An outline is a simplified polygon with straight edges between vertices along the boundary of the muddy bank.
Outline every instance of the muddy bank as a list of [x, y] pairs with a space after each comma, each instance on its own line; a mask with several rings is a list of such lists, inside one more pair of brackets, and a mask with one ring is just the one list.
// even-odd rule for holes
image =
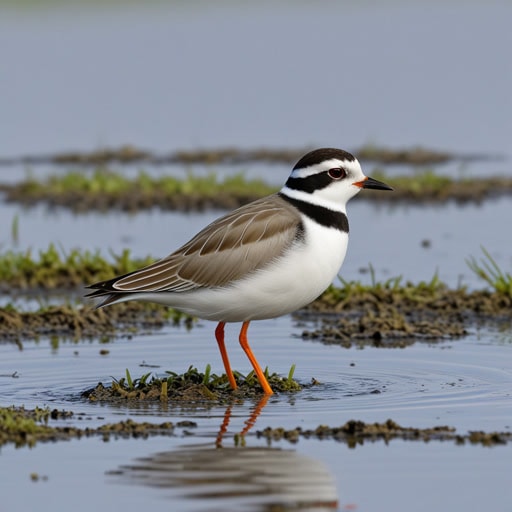
[[157, 329], [170, 324], [178, 325], [183, 324], [190, 328], [193, 323], [192, 317], [171, 309], [152, 304], [132, 303], [124, 303], [111, 308], [107, 311], [103, 309], [96, 310], [89, 306], [74, 306], [70, 305], [50, 306], [35, 312], [21, 312], [11, 307], [0, 308], [0, 342], [20, 342], [26, 339], [36, 339], [42, 336], [55, 336], [77, 340], [84, 338], [108, 337], [132, 334], [142, 329]]
[[[29, 164], [60, 164], [101, 165], [113, 162], [124, 163], [146, 163], [154, 165], [173, 164], [203, 164], [207, 165], [220, 164], [228, 165], [243, 164], [252, 162], [281, 163], [293, 164], [305, 154], [314, 148], [309, 147], [276, 149], [272, 148], [247, 149], [235, 148], [202, 149], [187, 151], [180, 150], [166, 154], [158, 154], [130, 145], [126, 145], [118, 148], [108, 148], [90, 152], [67, 152], [44, 155], [23, 155], [19, 157], [7, 158], [0, 158], [0, 165]], [[496, 159], [495, 155], [476, 154], [470, 155], [460, 155], [448, 152], [419, 147], [396, 149], [368, 145], [351, 150], [359, 159], [373, 162], [398, 164], [421, 165], [444, 163], [455, 160], [466, 161], [472, 161]]]
[[51, 209], [58, 208], [68, 209], [75, 213], [85, 213], [91, 211], [105, 212], [114, 210], [133, 213], [138, 211], [156, 208], [167, 211], [195, 212], [216, 209], [231, 210], [274, 192], [274, 189], [269, 189], [268, 193], [258, 194], [249, 190], [238, 193], [227, 193], [222, 191], [210, 193], [206, 196], [201, 196], [191, 189], [189, 193], [168, 194], [164, 189], [157, 187], [146, 189], [141, 188], [135, 183], [127, 191], [120, 194], [106, 190], [100, 190], [91, 194], [84, 190], [80, 191], [69, 190], [56, 192], [52, 190], [38, 189], [34, 189], [22, 183], [14, 185], [0, 185], [0, 192], [4, 192], [6, 201], [17, 203], [27, 207], [43, 204]]
[[[77, 419], [88, 419], [83, 415], [76, 415], [71, 411], [63, 411], [37, 408], [33, 410], [15, 407], [0, 408], [0, 447], [11, 443], [19, 448], [26, 446], [32, 447], [41, 442], [53, 442], [94, 437], [99, 437], [106, 441], [113, 439], [125, 438], [146, 439], [153, 436], [193, 435], [193, 429], [198, 426], [194, 421], [166, 422], [159, 423], [139, 422], [129, 419], [115, 423], [109, 423], [93, 428], [80, 428], [73, 426], [51, 426], [52, 421], [73, 421]], [[314, 439], [327, 440], [345, 443], [352, 448], [365, 443], [382, 441], [388, 443], [395, 439], [410, 441], [431, 442], [435, 441], [452, 442], [458, 445], [472, 444], [488, 447], [507, 444], [512, 441], [512, 432], [495, 432], [473, 431], [463, 434], [458, 434], [452, 426], [438, 426], [422, 428], [403, 427], [390, 419], [383, 423], [365, 423], [361, 421], [351, 420], [340, 426], [336, 427], [321, 425], [313, 429], [305, 429], [298, 427], [294, 429], [276, 428], [268, 427], [255, 433], [258, 438], [265, 438], [269, 444], [285, 440], [291, 443], [297, 443], [301, 439]]]
[[362, 287], [355, 284], [344, 288], [331, 287], [318, 299], [294, 316], [300, 321], [310, 321], [320, 319], [321, 325], [313, 329], [306, 329], [301, 333], [304, 339], [317, 340], [327, 344], [338, 344], [345, 347], [370, 345], [378, 347], [404, 347], [418, 341], [432, 341], [457, 338], [466, 334], [468, 329], [480, 323], [491, 323], [501, 325], [512, 325], [512, 297], [506, 294], [482, 290], [469, 292], [464, 289], [451, 290], [442, 285], [429, 286], [407, 285], [398, 288], [381, 286], [372, 287]]
[[67, 420], [78, 419], [74, 412], [45, 409], [26, 410], [22, 407], [10, 407], [8, 408], [0, 408], [0, 446], [13, 443], [16, 447], [33, 446], [39, 442], [53, 442], [74, 439], [80, 439], [84, 437], [100, 437], [106, 441], [119, 438], [146, 438], [157, 435], [164, 436], [174, 436], [176, 428], [188, 429], [197, 425], [193, 422], [181, 422], [174, 424], [170, 422], [165, 422], [158, 424], [154, 424], [146, 422], [137, 422], [130, 419], [114, 423], [106, 424], [96, 428], [80, 428], [72, 426], [50, 426], [49, 423], [53, 420]]
[[424, 428], [402, 427], [391, 419], [383, 423], [368, 423], [352, 420], [339, 427], [332, 427], [321, 425], [314, 429], [304, 429], [300, 427], [293, 429], [274, 428], [268, 427], [266, 429], [257, 431], [257, 437], [267, 438], [268, 442], [285, 440], [296, 444], [300, 438], [308, 439], [312, 438], [324, 440], [332, 440], [345, 443], [352, 448], [367, 442], [383, 441], [387, 443], [394, 439], [400, 439], [408, 441], [420, 441], [424, 442], [435, 441], [451, 441], [462, 445], [466, 443], [488, 446], [502, 445], [512, 441], [512, 432], [492, 432], [488, 433], [480, 431], [458, 434], [454, 427], [442, 426]]
[[[31, 179], [12, 184], [0, 184], [0, 190], [4, 195], [6, 201], [19, 203], [28, 207], [43, 203], [50, 208], [62, 208], [69, 209], [76, 213], [92, 211], [105, 211], [116, 210], [132, 212], [157, 207], [163, 210], [184, 211], [200, 211], [208, 209], [221, 209], [230, 210], [277, 191], [277, 189], [259, 180], [246, 180], [241, 174], [220, 181], [214, 176], [200, 177], [196, 176], [180, 179], [169, 176], [155, 178], [142, 173], [137, 178], [127, 178], [121, 174], [99, 169], [91, 176], [76, 171], [63, 176], [52, 176], [45, 181]], [[391, 203], [431, 204], [452, 201], [462, 204], [469, 203], [479, 203], [485, 200], [512, 194], [512, 177], [496, 177], [456, 180], [430, 172], [419, 173], [414, 175], [389, 177], [382, 173], [376, 172], [373, 177], [387, 183], [394, 188], [393, 194], [360, 194], [357, 200]]]
[[[112, 403], [120, 402], [132, 404], [145, 401], [184, 402], [200, 404], [207, 402], [222, 403], [230, 403], [234, 400], [241, 400], [261, 397], [262, 389], [256, 376], [252, 371], [246, 376], [237, 371], [233, 372], [238, 388], [232, 391], [226, 374], [219, 375], [211, 374], [209, 364], [204, 374], [192, 366], [183, 374], [177, 374], [173, 372], [165, 372], [167, 377], [158, 377], [149, 373], [135, 379], [131, 378], [128, 371], [125, 377], [114, 380], [110, 385], [97, 384], [94, 388], [84, 391], [82, 397], [94, 402], [103, 402]], [[265, 370], [267, 379], [274, 392], [293, 392], [300, 391], [304, 387], [293, 379], [294, 366], [287, 377], [282, 377], [275, 373], [271, 373]]]
[[[300, 322], [308, 322], [302, 337], [345, 346], [370, 344], [377, 346], [402, 347], [419, 340], [432, 340], [453, 339], [467, 334], [467, 329], [484, 322], [507, 326], [512, 325], [512, 276], [499, 268], [486, 250], [481, 261], [471, 258], [467, 261], [470, 268], [495, 291], [480, 290], [468, 291], [464, 288], [450, 289], [434, 276], [430, 282], [402, 283], [400, 277], [364, 286], [358, 282], [344, 282], [342, 286], [330, 286], [317, 300], [293, 315]], [[192, 325], [192, 318], [176, 311], [159, 305], [131, 302], [115, 305], [106, 310], [94, 310], [92, 302], [84, 299], [82, 304], [44, 307], [34, 312], [27, 312], [10, 305], [0, 308], [0, 335], [5, 339], [31, 338], [43, 335], [58, 335], [70, 337], [112, 335], [125, 332], [134, 332], [140, 328], [158, 328], [170, 322]], [[68, 299], [83, 291], [78, 287], [85, 282], [93, 282], [129, 272], [152, 262], [154, 258], [148, 257], [144, 260], [131, 259], [127, 250], [120, 255], [112, 255], [114, 261], [108, 261], [99, 254], [75, 250], [63, 255], [52, 245], [34, 258], [29, 251], [22, 253], [8, 252], [0, 256], [0, 271], [1, 291], [11, 294], [43, 297], [60, 293]]]
[[[370, 345], [378, 347], [403, 347], [419, 341], [437, 341], [457, 338], [466, 335], [469, 329], [483, 323], [489, 323], [500, 326], [512, 326], [512, 297], [503, 293], [480, 290], [469, 292], [463, 289], [451, 290], [442, 285], [430, 289], [417, 285], [405, 285], [399, 288], [381, 286], [365, 287], [355, 284], [349, 284], [344, 288], [331, 287], [318, 299], [292, 316], [306, 327], [302, 332], [302, 338], [316, 340], [329, 344], [338, 344], [345, 347]], [[2, 340], [15, 341], [43, 336], [59, 336], [71, 338], [124, 335], [134, 333], [142, 329], [157, 329], [170, 324], [184, 324], [190, 328], [195, 320], [191, 317], [161, 305], [136, 302], [127, 302], [105, 309], [95, 310], [89, 305], [67, 305], [47, 307], [35, 312], [19, 311], [12, 306], [0, 308], [0, 335]]]

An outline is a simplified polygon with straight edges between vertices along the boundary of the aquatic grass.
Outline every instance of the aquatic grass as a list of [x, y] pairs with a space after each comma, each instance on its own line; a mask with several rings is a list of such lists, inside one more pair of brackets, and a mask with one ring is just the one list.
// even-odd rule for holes
[[122, 389], [130, 392], [138, 389], [142, 389], [146, 387], [148, 379], [152, 374], [152, 372], [145, 373], [140, 378], [133, 379], [130, 372], [127, 367], [125, 371], [125, 376], [118, 379], [111, 377], [115, 385]]
[[417, 171], [410, 175], [387, 176], [383, 171], [377, 169], [371, 172], [372, 177], [385, 182], [395, 189], [393, 194], [367, 194], [364, 198], [379, 201], [402, 201], [418, 203], [423, 202], [444, 202], [453, 200], [459, 203], [479, 202], [492, 197], [499, 197], [512, 194], [512, 178], [505, 176], [490, 176], [481, 178], [465, 177], [455, 179], [451, 177], [437, 173], [434, 169], [425, 169]]
[[0, 447], [8, 442], [13, 442], [17, 448], [26, 445], [33, 446], [39, 436], [51, 433], [51, 429], [46, 425], [51, 413], [49, 408], [40, 408], [36, 407], [33, 411], [27, 412], [23, 408], [7, 407], [0, 407]]
[[110, 253], [110, 260], [101, 255], [100, 251], [94, 251], [74, 249], [67, 251], [57, 248], [55, 244], [51, 243], [46, 250], [39, 250], [36, 256], [31, 249], [21, 252], [10, 250], [0, 254], [0, 289], [4, 287], [22, 289], [42, 288], [47, 289], [68, 289], [98, 281], [109, 279], [116, 275], [127, 273], [149, 264], [155, 260], [149, 256], [145, 258], [133, 258], [129, 250], [125, 249], [120, 254]]
[[11, 225], [11, 240], [14, 245], [17, 245], [19, 242], [19, 216], [17, 213], [13, 218]]
[[370, 268], [371, 284], [340, 279], [342, 286], [331, 285], [319, 298], [293, 315], [302, 321], [314, 320], [316, 327], [302, 331], [302, 338], [319, 340], [329, 344], [338, 344], [346, 347], [367, 345], [392, 347], [405, 346], [419, 340], [454, 339], [466, 335], [470, 325], [488, 323], [495, 325], [509, 325], [512, 313], [511, 275], [502, 272], [492, 258], [481, 266], [472, 260], [475, 269], [495, 290], [469, 290], [464, 285], [451, 290], [439, 278], [436, 272], [431, 280], [418, 283], [403, 282], [401, 277], [394, 277], [382, 282], [376, 282], [374, 271]]
[[[214, 172], [199, 176], [189, 172], [182, 178], [167, 175], [153, 176], [142, 170], [134, 177], [128, 177], [123, 174], [101, 166], [91, 172], [76, 171], [50, 176], [41, 181], [30, 175], [22, 183], [0, 185], [0, 189], [6, 193], [7, 200], [19, 202], [28, 206], [41, 202], [54, 206], [62, 206], [77, 212], [81, 211], [118, 209], [128, 211], [159, 207], [163, 209], [187, 211], [208, 208], [233, 208], [277, 191], [277, 187], [270, 185], [259, 179], [250, 179], [242, 172], [221, 178]], [[489, 197], [512, 193], [512, 178], [499, 176], [476, 179], [456, 179], [436, 173], [434, 169], [425, 169], [409, 175], [389, 176], [377, 169], [371, 173], [375, 178], [387, 183], [394, 188], [393, 194], [360, 194], [361, 199], [376, 201], [388, 201], [441, 202], [453, 199], [460, 202], [477, 202]]]
[[203, 384], [207, 386], [210, 381], [211, 373], [211, 365], [209, 364], [207, 364], [205, 368], [205, 370], [203, 380]]
[[158, 193], [170, 196], [178, 195], [208, 198], [213, 198], [220, 194], [224, 194], [236, 196], [250, 194], [256, 196], [264, 196], [277, 190], [259, 179], [247, 179], [244, 173], [240, 173], [220, 179], [215, 172], [210, 172], [204, 176], [197, 176], [190, 172], [183, 178], [166, 175], [162, 176], [153, 176], [141, 170], [134, 178], [127, 177], [123, 174], [100, 166], [91, 173], [80, 171], [70, 171], [64, 174], [53, 175], [44, 180], [38, 180], [31, 176], [17, 186], [18, 190], [22, 195], [36, 198], [40, 196], [61, 196], [65, 194], [74, 194], [82, 196], [93, 195], [114, 198], [133, 194], [148, 196]]
[[[231, 396], [233, 392], [225, 374], [217, 375], [211, 371], [211, 365], [207, 364], [203, 373], [192, 365], [182, 374], [171, 371], [165, 371], [165, 375], [160, 377], [150, 372], [143, 375], [139, 378], [134, 379], [127, 368], [124, 376], [118, 379], [112, 378], [111, 387], [105, 387], [101, 384], [83, 394], [91, 400], [108, 400], [120, 398], [138, 400], [174, 399], [183, 400], [214, 400]], [[286, 392], [299, 391], [303, 387], [293, 379], [295, 365], [293, 365], [285, 378], [281, 377], [275, 373], [270, 373], [267, 367], [264, 374], [275, 391]], [[244, 376], [240, 372], [234, 371], [234, 375], [238, 385], [236, 396], [252, 395], [261, 393], [261, 387], [253, 371]]]
[[421, 302], [429, 298], [436, 296], [441, 292], [446, 290], [447, 286], [440, 281], [437, 271], [433, 276], [430, 281], [420, 281], [419, 283], [403, 282], [402, 276], [397, 276], [389, 278], [384, 281], [377, 281], [373, 266], [369, 264], [370, 279], [371, 283], [365, 284], [358, 280], [347, 281], [341, 275], [338, 278], [342, 286], [331, 284], [318, 300], [327, 303], [336, 304], [345, 303], [358, 298], [364, 298], [370, 294], [376, 296], [394, 296], [397, 298], [404, 298]]
[[133, 380], [132, 379], [130, 373], [128, 369], [126, 369], [126, 377], [128, 388], [129, 390], [133, 390], [134, 388]]
[[287, 379], [287, 384], [291, 386], [293, 385], [293, 377], [296, 367], [295, 363], [294, 365], [293, 363], [290, 369], [286, 381]]
[[485, 247], [481, 246], [481, 249], [484, 254], [484, 257], [480, 259], [480, 263], [476, 258], [472, 256], [466, 260], [468, 267], [479, 277], [488, 283], [491, 288], [496, 292], [512, 298], [512, 274], [503, 271]]
[[[145, 422], [136, 422], [130, 419], [114, 423], [103, 424], [97, 427], [89, 427], [82, 429], [69, 424], [64, 426], [50, 426], [50, 420], [73, 420], [75, 415], [70, 411], [36, 407], [34, 410], [28, 410], [23, 407], [9, 406], [11, 407], [0, 407], [0, 447], [7, 444], [12, 444], [17, 448], [25, 446], [32, 447], [38, 442], [55, 442], [61, 440], [79, 439], [83, 437], [97, 436], [107, 441], [112, 437], [124, 437], [143, 438], [153, 435], [173, 435], [175, 426], [172, 422], [165, 422], [158, 424], [153, 424]], [[196, 425], [192, 422], [186, 422], [187, 430]], [[33, 473], [30, 478], [38, 478], [37, 474]]]
[[461, 185], [467, 181], [463, 179], [455, 180], [448, 176], [438, 174], [432, 169], [426, 169], [411, 175], [406, 175], [389, 177], [382, 171], [378, 170], [372, 171], [372, 177], [390, 184], [396, 190], [407, 190], [408, 193], [416, 195], [431, 195], [444, 194], [449, 188], [455, 184]]

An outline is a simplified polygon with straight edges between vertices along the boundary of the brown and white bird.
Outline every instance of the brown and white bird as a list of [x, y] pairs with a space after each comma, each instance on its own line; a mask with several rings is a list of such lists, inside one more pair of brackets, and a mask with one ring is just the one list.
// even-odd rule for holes
[[215, 334], [229, 381], [233, 389], [237, 388], [224, 343], [224, 327], [226, 322], [243, 322], [238, 340], [251, 363], [265, 394], [272, 394], [272, 390], [248, 343], [247, 332], [250, 321], [278, 317], [302, 308], [320, 295], [335, 278], [344, 260], [348, 243], [349, 226], [346, 213], [346, 203], [362, 189], [393, 190], [388, 185], [365, 176], [357, 159], [351, 154], [340, 149], [322, 148], [308, 153], [297, 162], [284, 186], [279, 192], [243, 206], [209, 224], [187, 243], [168, 256], [140, 270], [89, 286], [95, 291], [86, 296], [103, 298], [100, 307], [131, 300], [153, 302], [172, 307], [197, 317], [218, 322]]

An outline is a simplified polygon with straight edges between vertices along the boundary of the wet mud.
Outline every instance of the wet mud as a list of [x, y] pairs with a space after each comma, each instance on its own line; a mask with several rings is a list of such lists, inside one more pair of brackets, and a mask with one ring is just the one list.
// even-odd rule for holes
[[[128, 375], [114, 381], [109, 385], [98, 384], [93, 388], [85, 391], [81, 396], [92, 402], [123, 402], [131, 403], [149, 400], [154, 401], [198, 403], [210, 402], [221, 403], [231, 403], [235, 400], [243, 400], [261, 396], [263, 391], [256, 376], [251, 372], [245, 376], [236, 371], [233, 372], [238, 388], [232, 391], [226, 375], [209, 374], [209, 366], [204, 374], [191, 366], [183, 375], [167, 371], [168, 377], [159, 378], [148, 374], [134, 380]], [[284, 393], [300, 391], [304, 387], [292, 378], [294, 367], [291, 368], [289, 377], [284, 378], [275, 373], [266, 372], [267, 380], [274, 391]]]
[[[317, 340], [327, 344], [338, 344], [345, 347], [371, 345], [381, 347], [403, 347], [418, 341], [431, 341], [456, 338], [466, 335], [469, 329], [479, 324], [512, 325], [512, 297], [507, 294], [482, 290], [469, 292], [463, 289], [453, 290], [440, 286], [435, 289], [424, 289], [411, 285], [398, 288], [378, 287], [354, 291], [349, 288], [330, 288], [318, 299], [292, 316], [300, 323], [306, 323], [307, 328], [301, 333], [304, 339]], [[143, 329], [158, 329], [170, 324], [192, 327], [194, 322], [193, 318], [178, 311], [155, 304], [128, 302], [109, 307], [108, 312], [102, 309], [96, 310], [90, 305], [73, 305], [49, 306], [34, 312], [22, 312], [11, 306], [0, 307], [0, 341], [15, 341], [25, 338], [31, 339], [43, 336], [84, 337], [124, 335], [137, 332]], [[311, 322], [315, 322], [315, 328], [310, 328]]]
[[[121, 192], [103, 187], [88, 187], [92, 189], [70, 190], [48, 186], [44, 183], [27, 181], [13, 184], [0, 184], [0, 191], [4, 194], [6, 202], [14, 202], [29, 207], [42, 203], [49, 208], [65, 208], [77, 213], [92, 211], [108, 212], [113, 210], [131, 212], [155, 208], [167, 211], [202, 211], [212, 209], [234, 209], [276, 191], [271, 187], [264, 184], [254, 187], [249, 184], [234, 191], [223, 190], [222, 184], [218, 184], [216, 192], [200, 193], [195, 187], [184, 187], [182, 192], [170, 193], [156, 181], [153, 185], [143, 187], [136, 181], [125, 183], [126, 189]], [[375, 177], [387, 183], [394, 188], [393, 194], [365, 194], [360, 196], [358, 200], [386, 203], [431, 204], [453, 201], [460, 204], [473, 203], [480, 203], [485, 200], [512, 195], [512, 177], [495, 177], [466, 180], [454, 180], [431, 174], [408, 177], [390, 177], [378, 172]]]
[[[294, 163], [313, 147], [275, 149], [271, 148], [250, 149], [230, 148], [209, 149], [186, 151], [178, 151], [167, 154], [158, 154], [129, 145], [125, 145], [118, 148], [108, 148], [90, 152], [70, 152], [42, 155], [25, 155], [15, 158], [0, 158], [0, 165], [29, 164], [55, 164], [68, 165], [72, 164], [89, 165], [101, 165], [113, 162], [120, 163], [148, 163], [153, 165], [174, 164], [240, 164], [254, 162], [277, 163]], [[406, 149], [393, 149], [367, 145], [352, 151], [360, 160], [364, 160], [388, 164], [398, 164], [423, 165], [445, 163], [453, 160], [472, 161], [495, 159], [500, 156], [479, 154], [471, 155], [464, 155], [418, 147]]]
[[[37, 408], [33, 410], [26, 410], [22, 407], [0, 408], [0, 446], [11, 444], [17, 447], [32, 447], [39, 443], [65, 441], [84, 438], [99, 437], [105, 441], [122, 438], [146, 439], [153, 436], [193, 435], [197, 423], [189, 421], [153, 423], [136, 421], [129, 419], [113, 423], [109, 423], [94, 427], [79, 428], [72, 425], [62, 426], [62, 421], [86, 420], [92, 418], [71, 412]], [[438, 426], [422, 428], [404, 427], [390, 419], [383, 423], [367, 423], [355, 420], [348, 421], [343, 425], [336, 427], [321, 425], [312, 430], [299, 427], [291, 429], [269, 427], [255, 432], [255, 437], [266, 439], [269, 445], [276, 442], [285, 441], [295, 444], [302, 439], [311, 439], [328, 440], [345, 443], [352, 448], [371, 442], [381, 441], [388, 443], [396, 439], [408, 441], [433, 442], [433, 441], [452, 442], [458, 445], [472, 444], [487, 447], [506, 444], [512, 441], [512, 432], [495, 432], [473, 431], [463, 434], [456, 432], [455, 428], [448, 426]], [[239, 434], [235, 436], [235, 442], [245, 444]], [[53, 426], [49, 423], [59, 420], [60, 425]], [[226, 412], [229, 420], [229, 407]]]
[[367, 442], [383, 441], [387, 443], [394, 439], [425, 442], [434, 441], [450, 441], [459, 444], [467, 443], [488, 446], [502, 445], [512, 441], [512, 432], [492, 432], [488, 433], [479, 431], [459, 435], [453, 427], [445, 426], [438, 426], [426, 428], [403, 427], [390, 419], [383, 423], [367, 423], [360, 421], [351, 420], [338, 427], [332, 427], [321, 425], [314, 429], [303, 429], [299, 427], [292, 429], [274, 428], [270, 427], [257, 431], [257, 437], [266, 438], [269, 442], [285, 440], [292, 443], [297, 443], [301, 438], [308, 439], [313, 438], [323, 440], [333, 440], [345, 443], [350, 447], [354, 448]]
[[512, 325], [512, 297], [502, 293], [483, 291], [450, 290], [443, 286], [422, 289], [411, 285], [396, 289], [380, 287], [352, 292], [332, 287], [319, 298], [303, 310], [293, 315], [301, 322], [321, 319], [321, 325], [313, 329], [306, 329], [301, 333], [304, 339], [317, 340], [327, 344], [338, 344], [345, 347], [370, 345], [378, 347], [398, 348], [420, 341], [432, 341], [457, 338], [465, 335], [471, 327], [484, 323], [492, 323], [496, 325]]
[[77, 415], [70, 411], [63, 411], [44, 409], [25, 410], [24, 408], [11, 407], [9, 408], [0, 408], [0, 446], [7, 444], [13, 444], [17, 447], [32, 446], [39, 442], [53, 442], [74, 439], [80, 439], [84, 437], [100, 437], [106, 441], [119, 438], [146, 438], [157, 435], [165, 435], [170, 436], [175, 435], [175, 427], [187, 428], [194, 427], [196, 423], [190, 422], [182, 422], [175, 424], [168, 422], [157, 424], [145, 422], [137, 422], [130, 419], [114, 423], [105, 424], [95, 428], [80, 428], [72, 426], [49, 426], [50, 420], [70, 420], [77, 419]]
[[378, 172], [375, 176], [382, 179], [394, 188], [393, 194], [367, 194], [360, 196], [366, 200], [382, 203], [402, 203], [416, 205], [440, 204], [452, 201], [461, 205], [474, 203], [479, 204], [486, 200], [512, 195], [512, 178], [496, 176], [487, 178], [454, 180], [429, 173], [416, 177], [388, 177]]
[[178, 325], [184, 324], [191, 329], [193, 322], [192, 317], [171, 309], [156, 305], [132, 302], [116, 305], [107, 312], [102, 309], [96, 310], [89, 306], [82, 307], [69, 305], [49, 306], [39, 311], [33, 312], [21, 312], [12, 307], [0, 308], [0, 342], [20, 342], [24, 339], [34, 339], [44, 336], [53, 336], [76, 339], [98, 337], [109, 337], [123, 335], [129, 335], [142, 329], [157, 329], [170, 324]]
[[167, 211], [176, 211], [185, 212], [218, 209], [231, 210], [262, 197], [262, 194], [255, 194], [248, 190], [239, 194], [232, 194], [220, 192], [214, 195], [202, 196], [195, 193], [170, 195], [163, 190], [156, 187], [149, 190], [142, 189], [135, 184], [131, 189], [121, 195], [103, 190], [94, 193], [70, 191], [54, 192], [43, 188], [33, 189], [21, 183], [13, 185], [0, 185], [0, 192], [5, 192], [5, 201], [18, 203], [28, 207], [38, 204], [47, 205], [50, 209], [59, 208], [69, 209], [75, 213], [83, 213], [91, 211], [107, 212], [113, 210], [128, 212], [135, 212], [148, 209], [157, 208]]

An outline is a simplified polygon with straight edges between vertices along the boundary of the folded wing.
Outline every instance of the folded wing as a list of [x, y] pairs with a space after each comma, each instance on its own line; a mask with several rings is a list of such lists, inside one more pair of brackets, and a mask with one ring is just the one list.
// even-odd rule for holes
[[220, 218], [205, 228], [187, 243], [169, 256], [137, 271], [106, 281], [93, 284], [89, 287], [97, 290], [88, 296], [145, 292], [185, 292], [205, 287], [209, 288], [226, 286], [264, 267], [282, 255], [302, 233], [301, 219], [299, 213], [277, 194], [246, 205]]

